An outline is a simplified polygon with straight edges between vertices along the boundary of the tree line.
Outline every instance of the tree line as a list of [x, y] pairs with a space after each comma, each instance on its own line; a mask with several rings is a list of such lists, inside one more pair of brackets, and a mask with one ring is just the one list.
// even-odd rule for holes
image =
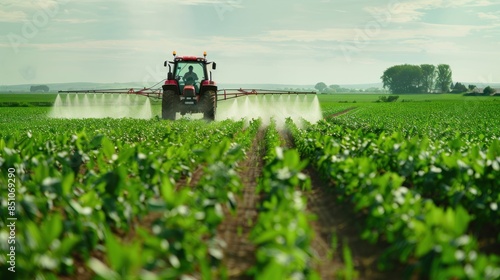
[[313, 87], [320, 93], [326, 94], [337, 93], [356, 93], [363, 92], [380, 93], [384, 93], [387, 91], [382, 89], [376, 87], [372, 87], [365, 89], [359, 89], [342, 87], [342, 86], [334, 84], [328, 86], [328, 85], [323, 82], [319, 82]]
[[49, 87], [46, 85], [39, 85], [33, 86], [33, 84], [30, 88], [30, 92], [36, 92], [40, 91], [47, 92], [49, 91]]
[[443, 92], [450, 92], [450, 88], [452, 87], [452, 71], [449, 65], [445, 64], [440, 64], [436, 66], [429, 64], [416, 65], [405, 64], [401, 65], [397, 65], [387, 68], [381, 77], [383, 83], [383, 87], [388, 89], [391, 93], [420, 93]]

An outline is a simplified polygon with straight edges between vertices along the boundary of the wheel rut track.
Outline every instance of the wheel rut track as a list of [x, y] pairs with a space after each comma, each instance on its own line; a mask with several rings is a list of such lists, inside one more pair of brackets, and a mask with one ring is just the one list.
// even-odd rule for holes
[[223, 262], [226, 266], [229, 279], [254, 279], [245, 273], [255, 264], [255, 245], [250, 242], [249, 236], [255, 222], [257, 220], [260, 197], [256, 192], [258, 178], [261, 176], [263, 164], [263, 145], [264, 130], [260, 129], [250, 148], [247, 152], [247, 157], [240, 163], [237, 171], [242, 181], [244, 187], [241, 194], [236, 198], [237, 202], [237, 207], [236, 214], [232, 215], [226, 207], [224, 210], [225, 218], [219, 226], [217, 234], [218, 238], [225, 241], [226, 245], [224, 252]]
[[326, 117], [328, 119], [334, 118], [348, 113], [358, 108], [359, 107], [351, 107], [342, 111], [331, 114]]

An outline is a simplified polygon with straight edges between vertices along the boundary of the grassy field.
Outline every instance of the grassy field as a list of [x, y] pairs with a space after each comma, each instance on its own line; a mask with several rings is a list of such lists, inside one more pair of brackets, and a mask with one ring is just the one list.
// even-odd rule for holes
[[33, 94], [27, 93], [0, 93], [0, 103], [11, 102], [54, 102], [57, 96], [57, 94], [53, 93], [31, 93]]
[[[445, 101], [468, 100], [500, 99], [498, 96], [492, 97], [486, 96], [488, 97], [471, 97], [466, 97], [460, 94], [393, 94], [399, 96], [398, 102], [406, 101], [411, 102]], [[338, 94], [318, 95], [322, 103], [354, 102], [361, 103], [372, 102], [376, 102], [380, 96], [391, 96], [392, 94], [363, 93], [359, 93], [354, 94], [350, 93], [344, 94]]]

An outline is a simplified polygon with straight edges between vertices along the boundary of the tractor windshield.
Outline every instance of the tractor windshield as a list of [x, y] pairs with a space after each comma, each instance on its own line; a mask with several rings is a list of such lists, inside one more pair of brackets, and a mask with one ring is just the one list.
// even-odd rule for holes
[[175, 74], [176, 79], [183, 83], [187, 85], [193, 85], [202, 81], [206, 79], [204, 71], [204, 67], [203, 63], [199, 62], [178, 62], [177, 67]]

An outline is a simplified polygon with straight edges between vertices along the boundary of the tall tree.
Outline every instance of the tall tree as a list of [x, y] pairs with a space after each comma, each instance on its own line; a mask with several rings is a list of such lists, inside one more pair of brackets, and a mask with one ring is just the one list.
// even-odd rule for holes
[[391, 91], [391, 93], [420, 93], [422, 90], [422, 69], [419, 67], [421, 66], [404, 64], [405, 65], [399, 65], [393, 66], [385, 70], [381, 78], [383, 82], [383, 86]]
[[436, 68], [434, 65], [428, 64], [423, 64], [419, 66], [422, 70], [422, 91], [429, 94], [434, 87], [434, 85], [436, 77]]
[[320, 82], [315, 85], [315, 90], [316, 88], [319, 92], [323, 92], [327, 87], [327, 86], [324, 82]]
[[495, 93], [496, 91], [495, 89], [490, 87], [491, 86], [486, 86], [488, 87], [484, 88], [483, 93], [485, 95], [491, 95]]
[[450, 91], [450, 85], [452, 85], [452, 72], [450, 66], [446, 64], [438, 64], [437, 68], [436, 89], [444, 93], [446, 93]]
[[467, 92], [468, 89], [467, 88], [465, 85], [459, 82], [456, 82], [454, 86], [453, 85], [453, 90], [450, 92], [455, 93], [463, 93]]

